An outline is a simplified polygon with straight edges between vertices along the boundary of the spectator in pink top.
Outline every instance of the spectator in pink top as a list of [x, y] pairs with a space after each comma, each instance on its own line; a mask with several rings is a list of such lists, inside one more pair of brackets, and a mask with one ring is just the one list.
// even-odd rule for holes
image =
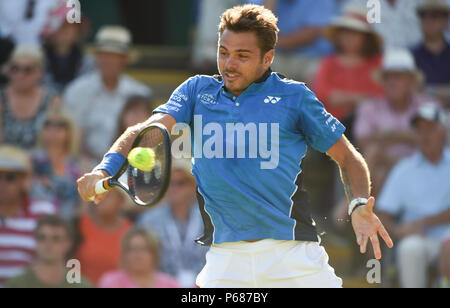
[[109, 272], [103, 275], [98, 285], [101, 288], [179, 288], [180, 286], [176, 280], [170, 276], [157, 271], [157, 267], [159, 256], [159, 244], [157, 238], [152, 234], [150, 234], [144, 229], [137, 227], [129, 231], [124, 237], [122, 245], [122, 269]]
[[432, 98], [418, 94], [417, 90], [423, 80], [423, 76], [417, 69], [413, 57], [409, 51], [401, 49], [387, 51], [383, 61], [383, 68], [374, 76], [383, 85], [385, 92], [385, 98], [368, 101], [359, 106], [357, 110], [354, 131], [355, 138], [369, 165], [372, 175], [374, 193], [376, 196], [390, 168], [401, 159], [413, 153], [416, 147], [414, 134], [409, 124], [418, 107], [425, 103], [434, 102]]

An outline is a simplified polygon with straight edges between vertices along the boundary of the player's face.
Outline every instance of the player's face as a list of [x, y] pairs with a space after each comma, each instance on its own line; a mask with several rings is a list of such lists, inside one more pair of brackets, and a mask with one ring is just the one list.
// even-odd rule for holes
[[218, 53], [217, 57], [219, 72], [223, 76], [226, 88], [231, 93], [237, 96], [241, 94], [248, 86], [261, 77], [270, 66], [275, 52], [272, 50], [263, 55], [258, 43], [258, 38], [254, 32], [247, 32], [237, 33], [226, 29], [220, 37], [218, 45]]

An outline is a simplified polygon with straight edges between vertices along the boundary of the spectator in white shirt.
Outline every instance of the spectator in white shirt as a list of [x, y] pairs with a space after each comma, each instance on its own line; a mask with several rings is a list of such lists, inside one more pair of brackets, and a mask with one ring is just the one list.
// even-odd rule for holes
[[92, 164], [98, 162], [111, 145], [117, 129], [117, 119], [128, 98], [135, 95], [150, 96], [152, 90], [143, 84], [127, 76], [123, 73], [128, 63], [131, 44], [131, 35], [127, 29], [117, 26], [105, 26], [97, 33], [95, 52], [98, 69], [92, 73], [80, 77], [67, 86], [64, 96], [67, 106], [73, 113], [74, 121], [80, 126], [82, 134], [82, 154], [86, 157], [92, 159]]
[[397, 245], [397, 262], [401, 287], [425, 287], [427, 283], [427, 271], [429, 266], [438, 260], [440, 254], [442, 260], [450, 260], [449, 249], [441, 249], [441, 245], [447, 240], [450, 233], [450, 182], [448, 178], [450, 171], [450, 150], [445, 148], [446, 131], [443, 125], [444, 121], [444, 114], [436, 105], [428, 104], [421, 107], [412, 121], [418, 135], [418, 144], [420, 151], [396, 165], [387, 180], [378, 201], [378, 207], [380, 217], [386, 224], [388, 230], [400, 241]]

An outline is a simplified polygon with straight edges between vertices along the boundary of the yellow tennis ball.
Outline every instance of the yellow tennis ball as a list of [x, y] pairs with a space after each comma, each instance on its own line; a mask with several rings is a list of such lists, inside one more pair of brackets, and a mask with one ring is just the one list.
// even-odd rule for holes
[[155, 160], [155, 153], [153, 149], [145, 147], [136, 147], [129, 152], [128, 156], [128, 160], [131, 166], [132, 166], [140, 170], [148, 172], [152, 170], [155, 166], [156, 161]]

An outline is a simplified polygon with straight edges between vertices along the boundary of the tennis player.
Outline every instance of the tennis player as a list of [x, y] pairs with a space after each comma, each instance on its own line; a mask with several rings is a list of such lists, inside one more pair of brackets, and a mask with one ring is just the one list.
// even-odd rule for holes
[[[125, 159], [133, 141], [141, 129], [151, 123], [161, 123], [171, 130], [176, 123], [186, 123], [196, 130], [195, 125], [210, 125], [207, 134], [212, 135], [215, 130], [216, 142], [231, 125], [240, 123], [250, 130], [259, 129], [258, 140], [247, 140], [249, 144], [224, 140], [215, 144], [216, 155], [194, 155], [208, 140], [198, 141], [198, 134], [193, 134], [193, 172], [198, 185], [198, 198], [204, 224], [204, 235], [195, 241], [203, 245], [211, 245], [205, 266], [197, 278], [197, 286], [205, 287], [342, 287], [342, 281], [328, 264], [328, 256], [320, 243], [308, 204], [294, 195], [304, 193], [296, 184], [301, 162], [306, 153], [307, 145], [327, 154], [339, 165], [349, 204], [349, 213], [361, 253], [365, 253], [370, 239], [376, 259], [381, 259], [379, 234], [389, 247], [393, 247], [393, 242], [373, 210], [375, 200], [370, 195], [370, 175], [365, 161], [344, 136], [345, 127], [324, 109], [323, 105], [303, 83], [287, 79], [270, 70], [278, 35], [277, 19], [271, 11], [256, 5], [244, 5], [227, 10], [221, 17], [219, 28], [218, 55], [219, 76], [196, 76], [189, 79], [177, 88], [167, 103], [157, 108], [146, 122], [129, 128], [115, 143], [98, 167], [78, 180], [80, 194], [86, 202], [93, 195], [95, 182], [115, 173]], [[250, 151], [252, 142], [264, 143], [263, 129], [270, 126], [269, 146], [276, 157], [267, 164], [267, 153]], [[227, 149], [227, 155], [220, 155], [220, 148]], [[104, 195], [96, 195], [95, 202], [99, 202]], [[242, 156], [228, 157], [231, 152]]]

